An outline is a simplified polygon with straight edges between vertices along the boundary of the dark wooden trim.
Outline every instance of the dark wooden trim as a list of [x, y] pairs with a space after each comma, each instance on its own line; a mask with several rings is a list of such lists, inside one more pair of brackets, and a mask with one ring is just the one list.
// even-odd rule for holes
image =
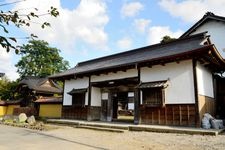
[[101, 81], [91, 82], [92, 86], [93, 85], [100, 83], [109, 82], [113, 82], [114, 80], [114, 82], [118, 81], [127, 80], [125, 79], [130, 80], [134, 79], [132, 80], [138, 79], [139, 81], [138, 76], [133, 76], [135, 77], [128, 77], [116, 79], [108, 80]]
[[193, 70], [193, 74], [194, 88], [195, 103], [195, 110], [196, 108], [195, 114], [196, 112], [195, 121], [196, 127], [200, 127], [200, 121], [199, 106], [198, 91], [197, 75], [196, 66], [197, 68], [197, 61], [196, 59], [192, 59]]
[[41, 103], [37, 103], [35, 104], [43, 105], [47, 104], [56, 105], [62, 104], [62, 102], [39, 102]]
[[88, 93], [88, 106], [91, 106], [91, 87], [92, 89], [91, 80], [91, 76], [89, 76], [89, 80]]
[[65, 80], [63, 80], [63, 87], [62, 100], [62, 105], [63, 107], [64, 100], [65, 88]]
[[[139, 114], [140, 100], [140, 89], [138, 88], [136, 88], [134, 94], [134, 124], [139, 124], [139, 118], [140, 118]], [[140, 77], [140, 69], [141, 68], [137, 67], [138, 73], [138, 82], [140, 83], [141, 82]]]

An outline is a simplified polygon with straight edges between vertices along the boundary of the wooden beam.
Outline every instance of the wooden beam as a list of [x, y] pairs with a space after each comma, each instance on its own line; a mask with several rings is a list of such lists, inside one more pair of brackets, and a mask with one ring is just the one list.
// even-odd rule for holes
[[160, 126], [160, 109], [158, 109], [158, 123]]
[[179, 106], [179, 124], [182, 125], [182, 109], [180, 105]]
[[135, 89], [134, 96], [134, 124], [139, 124], [139, 102], [138, 104], [139, 98], [138, 100], [139, 94], [138, 89]]
[[196, 59], [192, 59], [193, 71], [194, 88], [195, 104], [195, 113], [196, 111], [195, 116], [195, 123], [196, 127], [200, 127], [200, 121], [199, 106], [198, 91], [197, 75], [197, 67], [196, 69], [197, 65], [197, 61]]
[[174, 111], [174, 107], [172, 107], [172, 111], [173, 119], [172, 117], [173, 123], [174, 126], [175, 124], [175, 118]]
[[190, 118], [189, 105], [187, 105], [187, 117], [188, 121], [187, 119], [188, 125], [190, 125]]
[[165, 106], [165, 123], [167, 126], [167, 110]]
[[[134, 124], [139, 124], [139, 115], [140, 111], [139, 113], [140, 101], [140, 89], [138, 88], [136, 88], [134, 94]], [[140, 68], [136, 68], [138, 69], [138, 83], [140, 83]]]
[[92, 89], [91, 80], [91, 76], [89, 76], [89, 80], [88, 93], [88, 105], [90, 108], [91, 104], [91, 87]]

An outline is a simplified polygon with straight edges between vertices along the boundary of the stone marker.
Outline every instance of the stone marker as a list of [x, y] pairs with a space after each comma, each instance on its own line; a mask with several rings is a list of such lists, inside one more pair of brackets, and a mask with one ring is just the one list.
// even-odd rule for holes
[[25, 113], [21, 113], [19, 116], [19, 120], [20, 124], [21, 122], [25, 122], [27, 119], [27, 117]]
[[36, 122], [35, 118], [32, 114], [32, 116], [28, 117], [27, 121], [29, 125], [34, 125]]

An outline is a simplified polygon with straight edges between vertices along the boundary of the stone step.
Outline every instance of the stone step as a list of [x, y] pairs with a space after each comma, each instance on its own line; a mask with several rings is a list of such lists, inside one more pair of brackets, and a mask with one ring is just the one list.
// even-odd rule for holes
[[76, 128], [88, 129], [92, 130], [103, 131], [110, 132], [123, 133], [124, 131], [125, 130], [110, 128], [105, 128], [101, 127], [91, 126], [85, 125], [87, 126], [82, 125], [73, 126]]

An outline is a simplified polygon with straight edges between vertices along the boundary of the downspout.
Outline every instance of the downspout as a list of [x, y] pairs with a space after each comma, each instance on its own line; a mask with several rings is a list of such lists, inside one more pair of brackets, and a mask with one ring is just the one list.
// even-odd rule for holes
[[200, 120], [199, 107], [199, 103], [198, 90], [197, 75], [197, 70], [196, 72], [197, 68], [196, 70], [197, 65], [197, 61], [194, 57], [192, 60], [193, 69], [193, 73], [194, 87], [195, 104], [195, 123], [196, 127], [200, 127]]

